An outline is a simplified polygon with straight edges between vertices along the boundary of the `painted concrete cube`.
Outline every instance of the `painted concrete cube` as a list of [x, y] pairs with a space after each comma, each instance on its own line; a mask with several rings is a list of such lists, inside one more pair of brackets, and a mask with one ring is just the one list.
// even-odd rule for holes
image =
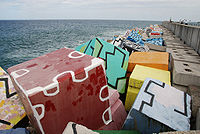
[[12, 83], [10, 78], [8, 74], [0, 67], [0, 130], [9, 129], [10, 129], [26, 116], [26, 114], [23, 106]]
[[190, 130], [190, 123], [191, 111], [190, 109], [191, 97], [187, 94], [158, 80], [147, 78], [149, 79], [146, 79], [140, 90], [132, 107], [124, 124], [123, 129], [130, 130], [138, 130], [139, 132], [143, 134], [158, 133], [158, 132], [171, 130], [184, 131]]
[[111, 89], [109, 89], [109, 95], [110, 93], [109, 101], [111, 105], [112, 121], [112, 122], [107, 125], [105, 125], [99, 129], [102, 130], [121, 130], [124, 122], [127, 116], [127, 114], [125, 110], [125, 108], [122, 102], [119, 98], [119, 92], [118, 94], [117, 90]]
[[127, 114], [125, 110], [125, 108], [121, 100], [119, 99], [118, 99], [115, 104], [111, 106], [112, 120], [112, 122], [107, 125], [105, 125], [101, 128], [99, 129], [102, 130], [121, 130], [125, 120], [126, 120]]
[[135, 52], [131, 54], [129, 59], [128, 68], [128, 72], [132, 72], [136, 64], [145, 66], [155, 68], [164, 70], [168, 71], [169, 57], [169, 53], [165, 52]]
[[145, 79], [147, 78], [151, 78], [159, 80], [166, 83], [167, 84], [171, 85], [170, 78], [170, 72], [168, 71], [153, 68], [139, 65], [136, 65], [129, 79], [129, 81], [127, 93], [125, 104], [125, 107], [128, 112], [132, 106], [133, 103], [139, 91], [142, 86]]
[[111, 122], [111, 109], [109, 105], [109, 97], [108, 90], [105, 73], [104, 65], [104, 61], [100, 59], [92, 57], [71, 49], [63, 48], [58, 50], [34, 59], [12, 67], [8, 69], [8, 71], [12, 78], [16, 88], [19, 92], [27, 113], [32, 123], [39, 133], [47, 133], [49, 134], [62, 133], [67, 125], [69, 121], [75, 122], [83, 125], [91, 129], [97, 129]]
[[63, 133], [61, 134], [100, 134], [96, 132], [94, 132], [86, 127], [82, 125], [74, 123], [75, 122], [69, 122], [66, 127]]
[[126, 77], [126, 73], [128, 65], [129, 53], [121, 48], [120, 48], [109, 43], [98, 38], [95, 38], [77, 47], [76, 50], [91, 56], [98, 57], [104, 60], [105, 61], [105, 65], [107, 80], [109, 86], [113, 88], [118, 90], [118, 92], [123, 93], [125, 93]]

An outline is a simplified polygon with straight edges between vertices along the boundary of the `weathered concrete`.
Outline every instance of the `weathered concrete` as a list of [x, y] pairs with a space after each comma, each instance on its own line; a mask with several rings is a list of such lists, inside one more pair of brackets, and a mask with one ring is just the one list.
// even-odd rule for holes
[[183, 55], [194, 56], [198, 56], [197, 52], [193, 50], [189, 49], [191, 50], [186, 49], [182, 49], [172, 48], [166, 48], [166, 52], [168, 52], [172, 54], [178, 54]]
[[198, 130], [193, 130], [189, 131], [179, 131], [167, 132], [159, 133], [162, 134], [200, 134], [200, 131]]
[[174, 54], [175, 53], [171, 54], [172, 59], [171, 57], [172, 61], [173, 60], [186, 62], [200, 64], [200, 57], [198, 56], [190, 56], [188, 55]]
[[179, 85], [178, 85], [174, 83], [173, 82], [172, 86], [181, 91], [186, 92], [184, 93], [188, 92], [188, 87], [187, 86]]
[[181, 30], [182, 30], [180, 25], [176, 25], [175, 35], [179, 38], [180, 38], [180, 36]]
[[188, 93], [191, 95], [192, 99], [192, 116], [195, 117], [196, 117], [198, 110], [200, 107], [200, 87], [191, 85], [190, 87], [189, 85]]
[[164, 42], [167, 47], [167, 44], [175, 43], [180, 44], [187, 45], [185, 44], [184, 43], [184, 42], [176, 38], [172, 39], [171, 38], [168, 38], [164, 39]]
[[[199, 107], [196, 119], [196, 129], [199, 130], [200, 130], [200, 109]], [[199, 132], [200, 134], [200, 131]]]
[[161, 46], [148, 43], [146, 43], [144, 44], [148, 46], [150, 50], [162, 52], [166, 52], [166, 46]]
[[199, 43], [198, 45], [200, 38], [199, 40], [200, 32], [200, 28], [196, 29], [198, 28], [193, 28], [193, 34], [191, 40], [191, 47], [194, 48], [195, 51], [199, 50], [198, 49]]
[[180, 49], [184, 49], [193, 50], [193, 48], [186, 46], [180, 45], [182, 44], [173, 45], [169, 44], [168, 46], [167, 44], [167, 48], [173, 48]]
[[[185, 41], [183, 42], [186, 43], [187, 37], [188, 27], [183, 27], [183, 32], [182, 33], [181, 40]], [[188, 44], [187, 43], [187, 45], [188, 45]]]
[[173, 34], [175, 34], [176, 26], [175, 24], [172, 24], [171, 30]]
[[189, 26], [186, 28], [188, 28], [187, 31], [188, 29], [186, 36], [186, 44], [189, 46], [191, 46], [191, 41], [193, 33], [193, 27]]
[[178, 41], [172, 42], [174, 41], [166, 41], [165, 44], [167, 47], [170, 46], [180, 46], [189, 47], [187, 45]]
[[178, 61], [174, 60], [173, 63], [173, 82], [176, 84], [187, 86], [189, 85], [193, 85], [200, 86], [200, 64], [191, 63], [187, 62]]
[[[189, 46], [191, 46], [199, 55], [200, 53], [200, 27], [196, 26], [185, 25], [183, 24], [172, 22], [163, 22], [162, 25], [176, 35], [176, 37], [178, 37], [185, 43]], [[166, 35], [169, 35], [170, 31], [169, 33], [168, 31]], [[175, 29], [174, 27], [175, 24]]]

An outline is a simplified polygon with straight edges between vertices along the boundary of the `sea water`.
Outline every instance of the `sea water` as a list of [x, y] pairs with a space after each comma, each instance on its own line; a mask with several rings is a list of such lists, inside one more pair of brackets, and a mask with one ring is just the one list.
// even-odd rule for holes
[[65, 47], [72, 48], [72, 49], [81, 44], [90, 40], [95, 37], [101, 38], [105, 40], [112, 39], [114, 35], [124, 34], [126, 30], [135, 27], [145, 28], [151, 24], [162, 24], [158, 21], [144, 21], [122, 20], [0, 20], [0, 65], [4, 70], [12, 66], [23, 62], [37, 57], [58, 49]]

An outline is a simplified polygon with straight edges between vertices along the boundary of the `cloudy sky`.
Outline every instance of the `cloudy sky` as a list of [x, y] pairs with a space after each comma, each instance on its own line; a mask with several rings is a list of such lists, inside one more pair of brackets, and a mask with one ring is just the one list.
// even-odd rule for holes
[[130, 20], [168, 20], [171, 16], [172, 20], [177, 20], [184, 19], [195, 21], [200, 21], [200, 0], [0, 0], [0, 20], [15, 19], [107, 19]]

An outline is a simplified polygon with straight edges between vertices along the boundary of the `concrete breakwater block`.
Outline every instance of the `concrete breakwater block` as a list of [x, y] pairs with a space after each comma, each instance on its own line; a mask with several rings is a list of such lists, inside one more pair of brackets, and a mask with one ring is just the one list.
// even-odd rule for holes
[[15, 125], [25, 117], [26, 115], [24, 108], [20, 100], [14, 87], [8, 74], [0, 67], [0, 130], [9, 129], [13, 128], [14, 124]]
[[190, 85], [189, 88], [188, 92], [190, 95], [192, 99], [192, 116], [195, 117], [196, 117], [198, 110], [200, 107], [200, 87], [192, 85]]
[[129, 58], [128, 68], [128, 72], [132, 72], [136, 64], [139, 65], [141, 65], [154, 68], [165, 70], [168, 70], [168, 66], [169, 54], [166, 52], [135, 52], [131, 54]]
[[112, 106], [116, 103], [120, 96], [117, 90], [115, 90], [111, 88], [109, 88], [108, 92], [109, 90], [109, 100], [110, 106]]
[[118, 92], [123, 93], [125, 93], [126, 77], [126, 73], [128, 65], [129, 53], [129, 52], [111, 44], [98, 38], [95, 38], [91, 40], [77, 47], [76, 46], [76, 50], [86, 54], [89, 55], [103, 59], [105, 62], [106, 75], [107, 77], [108, 85], [113, 88], [118, 90]]
[[192, 48], [183, 43], [169, 42], [165, 42], [165, 44], [168, 48], [168, 46], [181, 47]]
[[82, 125], [74, 123], [75, 122], [69, 122], [66, 127], [62, 134], [100, 134], [97, 132], [95, 132]]
[[181, 85], [178, 85], [174, 83], [173, 82], [172, 86], [177, 89], [186, 93], [188, 93], [189, 89], [189, 87]]
[[178, 131], [164, 132], [158, 134], [199, 134], [200, 132], [200, 130], [192, 130], [188, 131]]
[[127, 89], [127, 94], [125, 102], [125, 108], [128, 112], [132, 106], [133, 103], [139, 91], [142, 86], [144, 81], [146, 78], [150, 78], [157, 79], [170, 85], [171, 85], [170, 78], [170, 72], [168, 71], [157, 69], [149, 67], [138, 65], [136, 65], [129, 79], [128, 90]]
[[152, 50], [162, 52], [166, 52], [166, 46], [161, 46], [148, 43], [145, 43], [145, 45], [147, 45], [151, 51]]
[[166, 46], [171, 43], [173, 42], [174, 43], [184, 44], [184, 42], [182, 41], [179, 40], [181, 39], [177, 39], [168, 38], [164, 39], [164, 41]]
[[71, 49], [67, 48], [63, 48], [58, 50], [23, 63], [19, 64], [8, 69], [8, 71], [12, 78], [15, 88], [18, 90], [20, 98], [24, 105], [28, 116], [31, 122], [38, 132], [39, 133], [47, 133], [49, 134], [62, 133], [68, 122], [71, 121], [82, 124], [91, 129], [97, 129], [101, 127], [106, 124], [108, 124], [112, 121], [111, 116], [111, 109], [109, 105], [109, 97], [108, 90], [105, 73], [104, 65], [104, 61], [100, 59], [92, 57]]
[[195, 56], [185, 55], [174, 53], [171, 54], [172, 60], [187, 62], [193, 63], [200, 64], [200, 56]]
[[121, 100], [118, 99], [111, 107], [112, 118], [112, 122], [107, 125], [104, 125], [104, 126], [99, 129], [101, 130], [121, 130], [125, 120], [126, 120], [127, 114], [124, 107], [123, 102], [122, 104]]
[[191, 112], [190, 107], [191, 97], [187, 94], [158, 80], [147, 78], [149, 79], [146, 79], [132, 107], [124, 124], [123, 129], [128, 130], [138, 130], [140, 133], [145, 134], [157, 133], [170, 130], [185, 131], [191, 130], [190, 129], [190, 122]]
[[94, 130], [94, 131], [99, 133], [100, 134], [141, 134], [137, 131], [133, 130]]
[[172, 44], [168, 45], [167, 44], [167, 48], [173, 48], [173, 50], [179, 49], [183, 49], [192, 50], [194, 49], [188, 46], [184, 46], [180, 44], [181, 45], [170, 45]]
[[187, 49], [181, 49], [171, 48], [167, 48], [166, 51], [167, 52], [175, 54], [185, 55], [192, 56], [200, 56], [196, 53], [198, 52], [194, 52], [196, 51], [189, 49], [191, 50]]
[[187, 86], [189, 85], [193, 85], [200, 86], [200, 64], [191, 63], [187, 62], [177, 61], [173, 61], [173, 82], [176, 84]]

